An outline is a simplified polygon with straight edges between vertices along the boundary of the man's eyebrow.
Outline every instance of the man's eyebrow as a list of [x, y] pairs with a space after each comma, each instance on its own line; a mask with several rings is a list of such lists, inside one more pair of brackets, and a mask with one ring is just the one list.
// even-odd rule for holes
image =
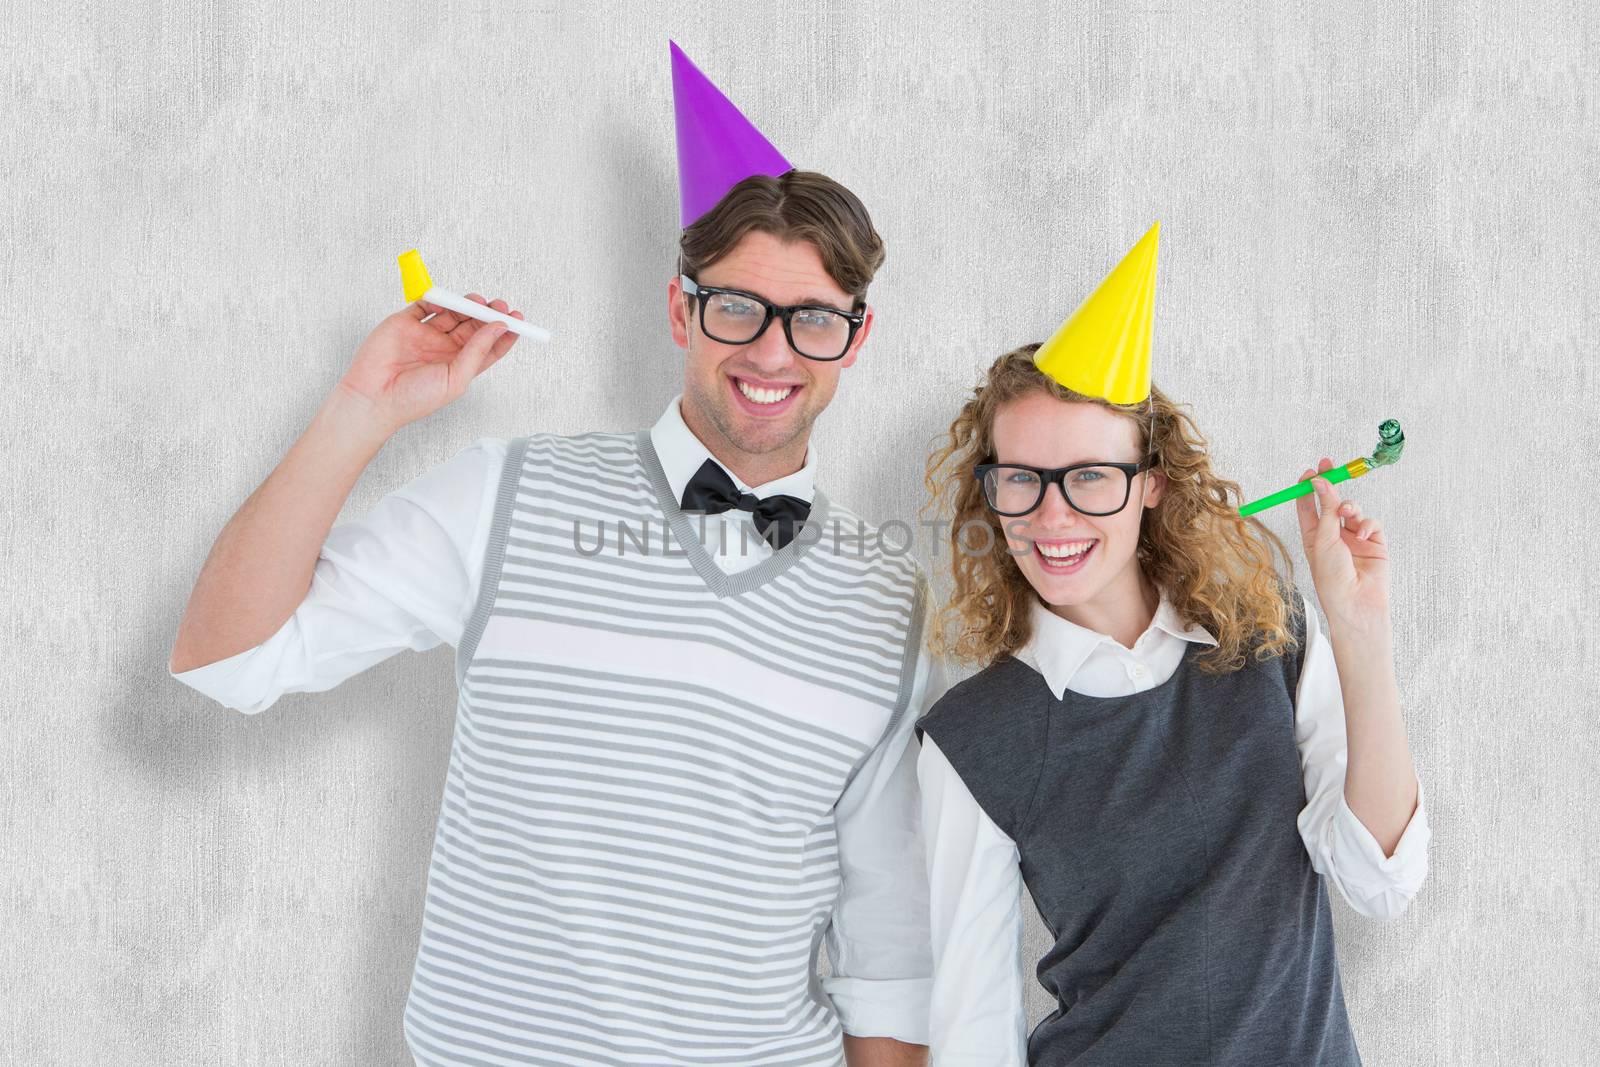
[[[793, 306], [820, 306], [847, 313], [854, 313], [854, 301], [847, 307], [841, 307], [831, 298], [825, 296], [807, 295], [794, 302]], [[708, 282], [701, 282], [701, 284], [714, 288], [727, 289], [750, 294], [770, 301], [775, 304], [781, 303], [763, 293], [737, 285], [732, 284]]]
[[827, 307], [844, 312], [854, 312], [853, 303], [851, 307], [840, 307], [831, 299], [826, 297], [812, 296], [807, 296], [796, 302], [797, 304], [806, 305], [814, 305]]

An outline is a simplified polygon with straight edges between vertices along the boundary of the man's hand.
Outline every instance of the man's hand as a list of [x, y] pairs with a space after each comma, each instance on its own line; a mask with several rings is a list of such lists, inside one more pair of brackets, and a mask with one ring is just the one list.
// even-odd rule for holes
[[[446, 406], [464, 394], [473, 379], [505, 355], [519, 337], [501, 323], [488, 323], [419, 300], [382, 320], [360, 345], [348, 371], [338, 385], [341, 390], [366, 402], [373, 421], [388, 427], [391, 433]], [[510, 310], [503, 299], [488, 301], [476, 293], [468, 293], [467, 298], [520, 320], [523, 313]]]

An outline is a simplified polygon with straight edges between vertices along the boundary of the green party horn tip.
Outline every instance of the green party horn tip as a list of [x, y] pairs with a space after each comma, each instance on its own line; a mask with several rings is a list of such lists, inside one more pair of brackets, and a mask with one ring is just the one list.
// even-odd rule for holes
[[1361, 476], [1380, 466], [1393, 464], [1400, 459], [1404, 444], [1404, 435], [1397, 420], [1387, 418], [1379, 427], [1380, 440], [1371, 457], [1358, 457], [1345, 464], [1311, 476], [1289, 487], [1246, 504], [1239, 509], [1240, 516], [1248, 516], [1277, 505], [1314, 492], [1313, 478], [1322, 477], [1331, 483], [1337, 483]]

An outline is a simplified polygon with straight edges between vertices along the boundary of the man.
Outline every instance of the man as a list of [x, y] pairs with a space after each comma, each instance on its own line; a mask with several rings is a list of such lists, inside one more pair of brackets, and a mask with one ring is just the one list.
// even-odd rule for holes
[[[943, 686], [920, 650], [924, 588], [916, 564], [883, 551], [869, 527], [817, 489], [809, 432], [871, 331], [866, 290], [884, 252], [858, 198], [827, 177], [793, 169], [673, 45], [683, 219], [680, 270], [667, 287], [672, 338], [686, 351], [683, 389], [649, 431], [480, 440], [352, 521], [329, 529], [357, 476], [395, 430], [453, 401], [513, 344], [503, 330], [420, 302], [386, 319], [369, 337], [306, 433], [219, 536], [192, 595], [169, 666], [178, 678], [233, 708], [259, 712], [285, 691], [322, 691], [402, 649], [455, 644], [460, 697], [404, 1031], [417, 1062], [892, 1067], [925, 1063], [930, 961], [910, 727]], [[816, 954], [827, 943], [833, 973], [819, 981]]]

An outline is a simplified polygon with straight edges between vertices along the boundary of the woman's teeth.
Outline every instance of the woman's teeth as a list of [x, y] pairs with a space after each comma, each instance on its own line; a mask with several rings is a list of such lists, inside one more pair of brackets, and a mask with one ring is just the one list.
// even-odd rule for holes
[[779, 402], [785, 399], [793, 392], [795, 387], [791, 386], [780, 389], [768, 389], [752, 387], [743, 381], [736, 379], [736, 384], [743, 395], [755, 403], [764, 404], [770, 404]]
[[1036, 542], [1035, 546], [1048, 566], [1063, 569], [1075, 568], [1079, 566], [1097, 542], [1088, 541], [1065, 544], [1044, 544]]
[[1088, 550], [1095, 542], [1090, 541], [1068, 544], [1037, 544], [1042, 554], [1053, 559], [1069, 559], [1077, 557]]

